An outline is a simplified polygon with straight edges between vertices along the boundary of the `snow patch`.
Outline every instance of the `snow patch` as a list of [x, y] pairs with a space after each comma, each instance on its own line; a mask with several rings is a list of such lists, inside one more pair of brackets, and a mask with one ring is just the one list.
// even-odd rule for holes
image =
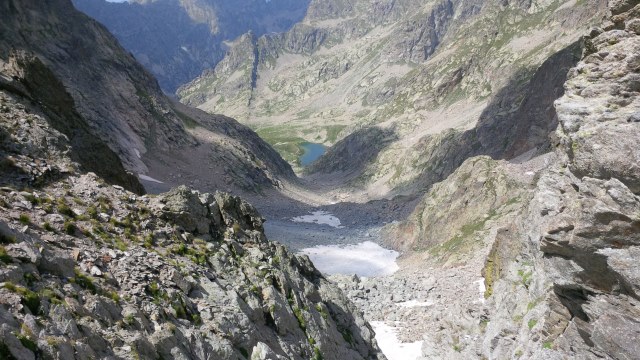
[[387, 358], [389, 360], [414, 360], [421, 356], [422, 341], [418, 341], [411, 343], [401, 343], [397, 335], [398, 328], [387, 325], [384, 321], [371, 321], [370, 323], [376, 334], [375, 338], [381, 350]]
[[485, 278], [483, 277], [476, 281], [476, 282], [478, 285], [478, 290], [480, 294], [480, 296], [478, 300], [479, 303], [484, 303], [485, 301], [485, 293], [486, 289], [485, 284]]
[[324, 211], [316, 211], [311, 213], [311, 215], [305, 215], [297, 217], [290, 219], [295, 222], [310, 223], [321, 224], [330, 226], [336, 228], [344, 228], [344, 226], [341, 226], [341, 222], [340, 219], [329, 213]]
[[136, 148], [134, 148], [134, 151], [135, 153], [139, 160], [141, 157], [140, 151]]
[[165, 184], [163, 182], [153, 178], [146, 175], [138, 174], [139, 178], [142, 180], [153, 182], [161, 184]]
[[355, 245], [350, 245], [342, 246], [338, 245], [318, 246], [311, 248], [302, 249], [300, 253], [307, 255], [318, 269], [325, 274], [342, 274], [347, 275], [356, 274], [359, 276], [367, 277], [389, 275], [393, 273], [399, 269], [396, 260], [399, 255], [396, 251], [385, 249], [373, 242], [368, 241]]
[[403, 302], [397, 303], [396, 302], [396, 306], [408, 308], [419, 307], [425, 307], [433, 305], [433, 302], [429, 301], [424, 302], [420, 302], [416, 300], [411, 300]]

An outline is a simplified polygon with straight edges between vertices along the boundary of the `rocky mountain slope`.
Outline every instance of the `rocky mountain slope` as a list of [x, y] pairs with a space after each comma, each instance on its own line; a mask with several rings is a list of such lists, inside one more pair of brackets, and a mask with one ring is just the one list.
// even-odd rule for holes
[[[451, 138], [474, 137], [486, 127], [512, 128], [504, 132], [491, 129], [489, 137], [464, 139], [465, 149], [485, 147], [476, 153], [510, 158], [546, 145], [546, 133], [552, 129], [555, 116], [551, 102], [561, 94], [565, 71], [577, 61], [571, 47], [592, 24], [599, 23], [605, 8], [605, 1], [541, 1], [509, 2], [487, 1], [435, 1], [423, 2], [406, 0], [382, 2], [312, 1], [306, 18], [287, 33], [260, 37], [247, 35], [239, 39], [212, 73], [205, 74], [179, 90], [180, 100], [210, 112], [222, 112], [249, 124], [283, 153], [300, 151], [296, 146], [306, 141], [332, 145], [342, 138], [326, 160], [315, 165], [310, 171], [331, 178], [344, 175], [339, 168], [360, 169], [347, 177], [351, 185], [379, 196], [391, 193], [413, 192], [435, 182], [419, 178], [430, 171], [442, 173], [435, 181], [442, 180], [467, 158], [452, 159], [433, 152], [439, 144], [457, 142]], [[358, 147], [359, 132], [391, 134], [383, 141]], [[542, 64], [555, 53], [555, 63], [547, 64], [558, 72], [533, 77]], [[421, 159], [433, 159], [430, 163], [451, 163], [451, 168], [428, 169]], [[355, 152], [369, 161], [364, 164], [348, 161]], [[520, 118], [518, 128], [513, 128], [515, 118]]]
[[[103, 141], [122, 160], [126, 169], [134, 173], [165, 177], [172, 171], [178, 171], [185, 179], [192, 179], [195, 173], [210, 169], [209, 185], [211, 189], [223, 187], [228, 190], [253, 192], [259, 189], [278, 186], [280, 180], [292, 179], [293, 173], [289, 165], [272, 149], [255, 134], [232, 119], [221, 116], [210, 116], [172, 101], [163, 94], [157, 82], [131, 55], [121, 48], [116, 39], [102, 26], [76, 10], [68, 0], [56, 0], [48, 2], [11, 0], [0, 4], [4, 16], [0, 28], [0, 66], [8, 84], [28, 89], [34, 101], [45, 103], [45, 111], [63, 117], [78, 117], [77, 124], [84, 123], [78, 133], [90, 132]], [[73, 139], [79, 141], [86, 136], [79, 134]], [[92, 149], [92, 144], [86, 143], [82, 149]], [[38, 58], [25, 63], [22, 58]], [[95, 157], [101, 150], [90, 152]], [[60, 130], [68, 136], [73, 134]], [[61, 96], [52, 96], [53, 91]]]
[[184, 359], [384, 359], [377, 349], [370, 327], [337, 287], [326, 280], [306, 258], [291, 254], [284, 247], [265, 238], [262, 225], [264, 220], [252, 206], [239, 198], [222, 193], [199, 193], [182, 186], [159, 196], [138, 196], [116, 185], [109, 185], [93, 173], [82, 174], [82, 166], [72, 159], [75, 144], [53, 126], [54, 121], [29, 98], [0, 89], [0, 147], [2, 169], [0, 181], [0, 356], [4, 359], [85, 359], [104, 358], [137, 359], [177, 358]]
[[271, 32], [284, 32], [304, 16], [309, 0], [246, 0], [233, 2], [216, 0], [159, 0], [153, 1], [139, 0], [123, 3], [111, 3], [104, 0], [74, 0], [74, 4], [77, 8], [105, 25], [138, 60], [157, 77], [161, 85], [167, 92], [172, 93], [181, 85], [202, 74], [203, 71], [213, 68], [226, 52], [225, 42], [233, 39], [246, 32], [251, 31], [259, 36]]
[[[424, 296], [439, 302], [441, 307], [426, 311], [423, 352], [425, 358], [632, 359], [640, 353], [636, 339], [640, 331], [637, 290], [639, 282], [637, 263], [640, 227], [640, 202], [637, 167], [640, 156], [637, 145], [640, 140], [638, 90], [638, 51], [640, 44], [640, 4], [636, 1], [611, 1], [608, 22], [589, 31], [582, 60], [569, 72], [564, 95], [555, 102], [559, 125], [554, 137], [554, 152], [522, 162], [495, 161], [485, 157], [470, 158], [445, 181], [433, 186], [408, 221], [387, 227], [390, 244], [413, 251], [407, 262], [430, 268], [430, 274], [441, 274], [421, 281], [434, 285]], [[475, 276], [482, 280], [483, 300], [469, 300], [477, 291], [471, 283]], [[345, 289], [360, 288], [364, 303], [374, 303], [367, 300], [370, 284], [352, 285], [347, 282]], [[369, 307], [370, 321], [382, 310]], [[467, 281], [466, 286], [455, 288], [458, 281]], [[443, 274], [449, 274], [449, 282], [441, 282]], [[443, 330], [439, 332], [426, 331], [435, 327]]]

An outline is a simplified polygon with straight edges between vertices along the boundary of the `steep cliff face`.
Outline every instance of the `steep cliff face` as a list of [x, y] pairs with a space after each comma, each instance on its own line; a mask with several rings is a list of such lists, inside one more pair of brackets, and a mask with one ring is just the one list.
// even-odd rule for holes
[[[5, 76], [17, 76], [17, 81], [22, 83], [36, 100], [42, 101], [50, 111], [62, 118], [57, 124], [73, 129], [72, 121], [85, 123], [83, 132], [94, 134], [111, 148], [124, 164], [126, 169], [138, 174], [163, 173], [169, 162], [180, 162], [182, 172], [188, 175], [209, 167], [238, 169], [227, 177], [239, 180], [238, 190], [254, 190], [242, 180], [250, 177], [253, 186], [276, 187], [280, 179], [292, 178], [293, 173], [288, 165], [265, 143], [249, 130], [231, 119], [219, 116], [208, 116], [175, 103], [163, 94], [155, 79], [125, 51], [105, 28], [78, 11], [66, 0], [57, 0], [46, 2], [11, 0], [0, 5], [4, 15], [0, 30], [0, 62]], [[39, 60], [32, 62], [40, 65], [35, 73], [31, 67], [15, 66], [14, 52]], [[212, 188], [219, 186], [234, 190], [227, 179], [212, 173]], [[90, 169], [106, 177], [106, 173], [97, 170], [95, 166], [103, 166], [106, 172], [112, 167], [100, 161], [85, 161], [85, 166], [92, 162], [94, 167]], [[199, 149], [208, 156], [204, 159], [187, 156]], [[51, 94], [63, 88], [66, 96], [61, 95], [57, 98]], [[96, 154], [102, 151], [77, 151], [78, 154]], [[67, 124], [62, 124], [68, 116], [81, 120], [69, 119]], [[91, 149], [85, 143], [84, 149]]]
[[201, 75], [203, 71], [214, 67], [226, 52], [225, 41], [232, 40], [250, 30], [259, 35], [272, 32], [284, 32], [303, 17], [309, 1], [279, 0], [264, 1], [260, 0], [227, 1], [211, 0], [182, 0], [136, 1], [129, 3], [110, 3], [103, 0], [74, 0], [75, 7], [104, 24], [135, 57], [158, 78], [161, 85], [166, 91], [172, 93], [181, 85]]
[[[469, 156], [453, 159], [459, 151], [509, 158], [548, 146], [546, 135], [557, 123], [551, 102], [562, 95], [562, 84], [567, 69], [575, 64], [575, 48], [571, 47], [593, 23], [599, 22], [605, 8], [605, 1], [574, 2], [406, 1], [374, 2], [345, 1], [312, 2], [306, 18], [287, 33], [243, 40], [229, 50], [229, 59], [244, 59], [238, 63], [224, 59], [215, 70], [205, 74], [179, 90], [180, 100], [210, 112], [223, 112], [251, 124], [263, 135], [278, 131], [284, 135], [268, 140], [295, 146], [304, 141], [333, 145], [364, 128], [375, 127], [384, 132], [394, 132], [397, 140], [387, 143], [383, 149], [362, 147], [357, 151], [369, 154], [370, 162], [360, 167], [362, 171], [351, 185], [366, 186], [370, 193], [408, 192], [443, 179]], [[437, 144], [450, 142], [453, 148], [457, 138], [473, 127], [478, 138], [459, 139], [469, 144], [443, 154], [434, 153]], [[333, 165], [343, 157], [340, 149], [355, 147], [340, 143], [324, 163]], [[323, 167], [318, 163], [311, 171], [331, 176], [334, 166]], [[441, 174], [427, 181], [420, 177], [428, 171]], [[558, 70], [554, 72], [539, 71], [541, 66]], [[353, 168], [352, 164], [346, 163], [339, 167]], [[290, 148], [281, 147], [280, 151], [286, 153]]]
[[[72, 159], [79, 163], [82, 170], [95, 172], [108, 182], [122, 186], [129, 190], [139, 194], [144, 193], [144, 189], [133, 174], [126, 172], [119, 158], [107, 145], [94, 135], [85, 119], [77, 113], [74, 102], [62, 84], [49, 69], [38, 58], [15, 50], [10, 56], [8, 61], [0, 71], [0, 88], [7, 94], [12, 94], [29, 100], [34, 111], [45, 114], [48, 120], [47, 124], [68, 138]], [[25, 177], [19, 182], [19, 186], [26, 186], [43, 185], [50, 179], [45, 173], [50, 172], [54, 179], [66, 171], [61, 169], [40, 171], [36, 168], [25, 172]], [[22, 151], [11, 147], [7, 138], [4, 143], [4, 157], [21, 155], [28, 156], [30, 151]], [[12, 114], [7, 110], [2, 119], [9, 122], [17, 122], [30, 121], [17, 114]], [[56, 157], [55, 145], [52, 153], [45, 157], [54, 162]], [[44, 139], [28, 139], [35, 144]], [[59, 147], [56, 151], [64, 151]], [[46, 167], [46, 164], [38, 164]]]
[[585, 39], [585, 51], [581, 61], [568, 73], [564, 94], [555, 104], [559, 126], [554, 136], [555, 152], [523, 162], [496, 162], [487, 158], [471, 158], [444, 181], [433, 186], [408, 221], [389, 227], [389, 243], [407, 249], [438, 271], [473, 271], [483, 276], [484, 300], [471, 304], [457, 299], [465, 296], [449, 293], [448, 309], [432, 322], [430, 327], [446, 326], [442, 334], [426, 334], [424, 357], [467, 358], [473, 357], [546, 359], [579, 358], [591, 359], [604, 358], [621, 359], [637, 357], [639, 349], [635, 338], [640, 330], [638, 319], [638, 255], [640, 220], [640, 199], [637, 186], [638, 143], [640, 134], [638, 123], [637, 55], [640, 38], [640, 4], [636, 1], [610, 2], [609, 20], [601, 27], [594, 28]]
[[[90, 161], [101, 161], [114, 168], [107, 175], [125, 173], [116, 156], [101, 142], [85, 131], [86, 124], [73, 111], [72, 101], [62, 87], [54, 88], [53, 76], [36, 57], [16, 57], [13, 61], [24, 76], [0, 84], [0, 303], [0, 358], [9, 360], [118, 358], [125, 359], [335, 359], [385, 359], [375, 344], [374, 333], [358, 311], [335, 285], [326, 280], [306, 257], [293, 255], [281, 245], [267, 240], [263, 230], [264, 219], [249, 203], [225, 193], [200, 193], [183, 186], [158, 196], [139, 196], [92, 174]], [[34, 79], [47, 80], [45, 85], [33, 81], [36, 70], [42, 73]], [[98, 151], [88, 158], [78, 151]], [[247, 130], [239, 126], [229, 132]]]

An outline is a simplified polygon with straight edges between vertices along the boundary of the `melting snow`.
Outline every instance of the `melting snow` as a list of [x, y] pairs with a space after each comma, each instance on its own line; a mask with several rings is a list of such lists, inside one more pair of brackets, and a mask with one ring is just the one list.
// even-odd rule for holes
[[480, 296], [478, 300], [478, 302], [483, 303], [485, 302], [485, 293], [486, 289], [485, 284], [485, 278], [483, 277], [476, 281], [477, 284], [478, 282], [478, 290], [480, 294]]
[[387, 325], [385, 322], [379, 321], [372, 321], [370, 323], [376, 334], [376, 340], [380, 348], [388, 360], [414, 360], [421, 356], [422, 341], [419, 341], [411, 343], [403, 343], [398, 339], [397, 334], [398, 328]]
[[318, 211], [310, 213], [312, 215], [306, 215], [292, 218], [291, 220], [295, 222], [322, 224], [330, 226], [336, 228], [344, 228], [341, 225], [340, 219], [327, 212], [323, 211]]
[[139, 178], [142, 180], [163, 184], [163, 182], [148, 176], [140, 174], [138, 174]]
[[386, 275], [390, 275], [399, 269], [395, 259], [400, 255], [395, 251], [385, 249], [372, 242], [368, 241], [355, 245], [350, 245], [342, 246], [338, 245], [318, 246], [311, 248], [302, 249], [300, 252], [309, 256], [316, 267], [322, 272], [326, 274], [343, 274], [348, 275], [355, 274], [366, 277]]
[[402, 307], [408, 308], [419, 307], [425, 307], [433, 305], [433, 302], [429, 301], [424, 302], [420, 302], [416, 300], [409, 300], [411, 301], [399, 302], [401, 303], [396, 303], [397, 306]]

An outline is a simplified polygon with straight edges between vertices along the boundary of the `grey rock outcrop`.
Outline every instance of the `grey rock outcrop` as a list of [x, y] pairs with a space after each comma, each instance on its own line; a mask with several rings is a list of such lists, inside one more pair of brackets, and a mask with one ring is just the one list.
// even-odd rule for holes
[[[2, 93], [3, 114], [21, 114], [30, 120], [21, 122], [1, 121], [0, 127], [17, 149], [22, 141], [18, 134], [39, 130], [60, 141], [55, 148], [47, 148], [47, 142], [26, 143], [19, 155], [11, 153], [12, 165], [4, 168], [0, 179], [4, 186], [0, 191], [0, 353], [3, 358], [30, 359], [114, 358], [131, 359], [179, 358], [184, 359], [384, 359], [375, 342], [373, 332], [360, 313], [338, 288], [323, 277], [313, 266], [308, 258], [291, 254], [284, 246], [266, 240], [262, 226], [264, 220], [253, 206], [240, 198], [223, 193], [208, 194], [181, 187], [157, 196], [139, 196], [116, 185], [109, 185], [93, 173], [80, 175], [80, 166], [69, 157], [67, 138], [49, 126], [44, 115], [29, 114], [30, 108], [18, 102], [18, 96]], [[48, 166], [65, 169], [65, 177], [51, 179], [37, 188], [27, 187], [21, 192], [13, 180], [19, 177], [25, 162], [20, 156], [30, 156], [33, 164], [43, 164], [48, 151], [55, 153]]]
[[[485, 300], [472, 304], [458, 299], [461, 294], [442, 292], [448, 300], [447, 311], [441, 317], [427, 320], [434, 326], [444, 323], [439, 334], [425, 333], [424, 357], [501, 359], [506, 358], [547, 359], [577, 358], [586, 359], [630, 359], [638, 357], [637, 335], [640, 331], [638, 316], [638, 247], [640, 243], [640, 200], [638, 196], [637, 149], [639, 129], [633, 119], [639, 108], [633, 60], [638, 48], [639, 38], [632, 25], [640, 15], [640, 4], [636, 2], [611, 2], [610, 21], [589, 33], [582, 60], [569, 72], [564, 95], [555, 102], [559, 126], [552, 140], [557, 146], [554, 152], [522, 163], [502, 164], [484, 159], [500, 170], [487, 177], [499, 184], [489, 197], [473, 187], [478, 178], [462, 176], [471, 164], [480, 162], [483, 158], [469, 159], [446, 180], [433, 186], [408, 222], [389, 228], [392, 235], [411, 240], [407, 243], [418, 251], [414, 256], [432, 266], [439, 273], [475, 271], [483, 277]], [[503, 220], [493, 216], [491, 221], [469, 227], [464, 225], [468, 218], [493, 208], [501, 194], [519, 194], [520, 201], [507, 201], [511, 210]], [[456, 237], [460, 239], [471, 238], [473, 246], [462, 247]], [[467, 235], [450, 238], [452, 229]], [[504, 178], [517, 180], [506, 188]]]

